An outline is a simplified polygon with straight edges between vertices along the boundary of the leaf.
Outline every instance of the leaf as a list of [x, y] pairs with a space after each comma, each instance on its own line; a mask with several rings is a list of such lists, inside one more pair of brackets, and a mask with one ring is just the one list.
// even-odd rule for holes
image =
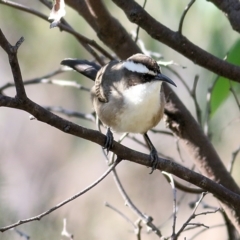
[[[211, 96], [210, 107], [211, 105], [211, 118], [217, 110], [221, 105], [228, 97], [230, 94], [230, 80], [224, 77], [220, 76], [217, 79], [217, 81], [213, 89]], [[240, 40], [238, 40], [232, 47], [230, 50], [226, 61], [236, 65], [240, 65]], [[238, 86], [238, 83], [231, 81], [231, 84], [234, 89]]]
[[50, 24], [50, 28], [53, 28], [57, 26], [60, 21], [60, 19], [64, 16], [65, 16], [66, 13], [65, 8], [65, 4], [64, 0], [55, 0], [55, 4], [54, 4], [52, 9], [50, 13], [49, 20], [53, 20], [54, 21]]

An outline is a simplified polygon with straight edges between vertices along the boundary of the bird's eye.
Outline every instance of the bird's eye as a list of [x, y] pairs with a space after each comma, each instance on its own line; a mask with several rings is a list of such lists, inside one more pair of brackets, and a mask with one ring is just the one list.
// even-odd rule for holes
[[142, 77], [144, 82], [148, 82], [152, 80], [153, 78], [153, 76], [149, 74], [143, 74], [143, 76]]

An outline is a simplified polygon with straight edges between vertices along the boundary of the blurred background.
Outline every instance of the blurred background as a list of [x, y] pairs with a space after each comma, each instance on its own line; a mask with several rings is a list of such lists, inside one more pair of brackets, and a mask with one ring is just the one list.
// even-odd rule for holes
[[[40, 214], [60, 202], [82, 190], [98, 178], [108, 168], [100, 146], [79, 138], [65, 134], [50, 126], [29, 118], [29, 114], [15, 109], [0, 108], [0, 227]], [[47, 216], [39, 222], [33, 222], [16, 227], [34, 239], [62, 239], [63, 219], [66, 218], [68, 231], [74, 234], [74, 239], [136, 239], [132, 226], [116, 213], [103, 205], [107, 201], [129, 217], [133, 222], [139, 218], [126, 206], [110, 174], [106, 179], [84, 195]], [[50, 29], [49, 23], [33, 15], [0, 4], [0, 27], [8, 40], [13, 44], [22, 36], [26, 38], [18, 53], [23, 79], [28, 80], [39, 77], [59, 68], [61, 60], [68, 57], [93, 60], [85, 50], [71, 35], [65, 32], [60, 32], [58, 28]], [[122, 183], [131, 199], [142, 212], [153, 217], [155, 225], [160, 226], [164, 235], [168, 237], [172, 230], [172, 219], [168, 220], [172, 213], [172, 191], [170, 186], [162, 175], [156, 171], [149, 176], [150, 169], [124, 160], [117, 168]], [[212, 3], [205, 1], [196, 1], [186, 16], [183, 27], [183, 34], [195, 44], [218, 57], [223, 59], [240, 37], [234, 32], [225, 16]], [[232, 154], [239, 146], [239, 111], [233, 96], [229, 93], [211, 118], [209, 127], [212, 134], [213, 143], [226, 166], [230, 163]], [[163, 61], [174, 61], [180, 65], [171, 67], [179, 73], [191, 89], [195, 75], [199, 74], [199, 83], [197, 89], [197, 96], [204, 120], [206, 113], [206, 97], [208, 88], [216, 77], [216, 75], [198, 66], [168, 47], [150, 38], [144, 31], [140, 30], [139, 38], [143, 41], [147, 49], [164, 55]], [[29, 98], [42, 106], [60, 106], [67, 109], [91, 114], [92, 108], [89, 93], [72, 88], [46, 84], [34, 84], [26, 86], [26, 91]], [[147, 1], [146, 9], [152, 16], [172, 30], [177, 31], [180, 18], [189, 0]], [[181, 162], [176, 146], [177, 139], [170, 136], [150, 134], [153, 143], [160, 152], [189, 167], [193, 166], [191, 159], [180, 143], [181, 153], [185, 163]], [[65, 18], [74, 29], [85, 36], [96, 41], [106, 49], [82, 17], [66, 5], [66, 14]], [[197, 200], [197, 196], [177, 191], [177, 200], [182, 199], [177, 219], [177, 228], [181, 227], [192, 211], [188, 204]], [[174, 89], [189, 110], [196, 116], [193, 100], [177, 77], [164, 67], [163, 72], [174, 80], [178, 87]], [[0, 47], [0, 87], [13, 80], [6, 53]], [[110, 1], [104, 1], [112, 15], [117, 17], [129, 33], [136, 31], [136, 26], [130, 23], [121, 10]], [[94, 83], [74, 72], [66, 72], [53, 78], [75, 81], [90, 89]], [[194, 239], [226, 239], [226, 227], [217, 227], [204, 233]], [[224, 223], [220, 212], [195, 219], [195, 221], [210, 226]], [[17, 2], [49, 15], [50, 11], [37, 0], [18, 0]], [[0, 239], [7, 240], [23, 239], [15, 231], [0, 232]], [[148, 150], [128, 138], [122, 144], [148, 154]], [[96, 129], [95, 123], [76, 118], [70, 118], [70, 120], [87, 128]], [[240, 183], [239, 168], [239, 156], [234, 166], [233, 175], [237, 182]], [[142, 231], [142, 239], [158, 239], [157, 235], [148, 233], [145, 226]], [[204, 201], [217, 208], [219, 203], [209, 194]], [[181, 235], [180, 239], [188, 239], [199, 230], [189, 231]], [[9, 88], [3, 92], [10, 96], [15, 96], [15, 88]], [[166, 130], [165, 123], [161, 122], [155, 129]], [[135, 135], [136, 138], [142, 141], [142, 135]], [[115, 140], [120, 136], [115, 134]], [[142, 5], [143, 1], [136, 2]], [[69, 117], [59, 114], [65, 118]]]

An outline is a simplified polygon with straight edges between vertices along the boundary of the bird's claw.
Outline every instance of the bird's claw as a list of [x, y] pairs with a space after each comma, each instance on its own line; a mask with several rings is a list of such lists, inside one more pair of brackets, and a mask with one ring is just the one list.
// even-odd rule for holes
[[108, 155], [110, 149], [112, 148], [113, 142], [113, 135], [110, 129], [111, 128], [108, 128], [106, 134], [106, 141], [104, 146], [103, 149], [106, 149]]
[[151, 168], [152, 168], [150, 173], [148, 174], [152, 174], [154, 170], [156, 170], [158, 166], [158, 154], [155, 148], [152, 148], [150, 153], [151, 163]]

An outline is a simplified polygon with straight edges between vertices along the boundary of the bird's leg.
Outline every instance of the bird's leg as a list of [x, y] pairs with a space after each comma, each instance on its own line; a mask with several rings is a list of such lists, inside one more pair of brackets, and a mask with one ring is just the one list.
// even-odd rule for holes
[[147, 134], [148, 133], [144, 133], [143, 135], [150, 149], [151, 165], [152, 169], [150, 173], [151, 175], [156, 168], [157, 170], [158, 162], [158, 155], [157, 151], [151, 141]]
[[102, 148], [107, 150], [107, 155], [108, 153], [111, 148], [113, 144], [113, 135], [109, 127], [107, 129], [106, 135], [106, 139], [107, 137], [104, 147]]

